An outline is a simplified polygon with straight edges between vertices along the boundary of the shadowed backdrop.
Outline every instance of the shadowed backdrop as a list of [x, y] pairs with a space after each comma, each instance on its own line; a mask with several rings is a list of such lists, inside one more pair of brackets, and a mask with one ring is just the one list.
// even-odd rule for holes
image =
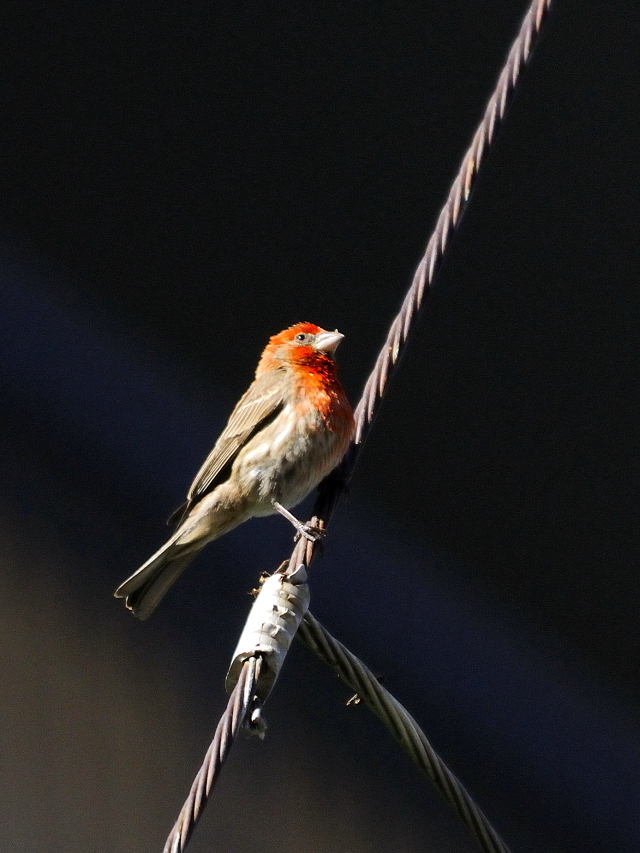
[[[0, 336], [2, 753], [3, 835], [8, 850], [160, 850], [224, 705], [223, 677], [260, 571], [273, 570], [289, 551], [292, 533], [281, 518], [253, 521], [206, 549], [149, 622], [141, 625], [110, 597], [115, 586], [165, 541], [164, 520], [178, 504], [237, 398], [246, 389], [267, 337], [290, 323], [307, 319], [346, 334], [338, 359], [354, 402], [400, 300], [525, 9], [498, 4], [208, 4], [184, 3], [16, 3], [6, 54], [1, 155]], [[638, 820], [638, 505], [637, 70], [634, 65], [640, 12], [625, 5], [559, 0], [364, 453], [348, 500], [339, 509], [324, 558], [312, 571], [312, 609], [327, 626], [386, 679], [516, 851], [635, 851], [640, 843]], [[237, 744], [192, 850], [474, 850], [462, 829], [365, 709], [344, 708], [348, 693], [302, 649], [296, 649], [267, 707], [268, 739]]]

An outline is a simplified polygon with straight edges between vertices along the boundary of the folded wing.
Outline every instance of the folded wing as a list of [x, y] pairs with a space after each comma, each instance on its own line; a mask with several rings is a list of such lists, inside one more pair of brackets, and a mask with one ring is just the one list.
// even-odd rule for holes
[[198, 472], [189, 490], [186, 503], [173, 513], [168, 522], [173, 523], [180, 520], [202, 497], [210, 492], [228, 476], [228, 469], [244, 444], [262, 427], [276, 416], [282, 408], [285, 386], [280, 368], [266, 372], [256, 379], [234, 409], [226, 427], [219, 437], [214, 447]]

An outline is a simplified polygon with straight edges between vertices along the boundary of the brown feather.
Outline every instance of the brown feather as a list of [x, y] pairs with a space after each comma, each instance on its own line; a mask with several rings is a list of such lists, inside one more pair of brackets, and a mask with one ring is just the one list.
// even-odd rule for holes
[[279, 371], [275, 370], [264, 374], [257, 378], [240, 400], [231, 415], [227, 425], [219, 437], [213, 449], [199, 470], [188, 492], [187, 501], [172, 514], [168, 523], [179, 522], [204, 495], [210, 493], [226, 476], [228, 467], [232, 464], [239, 451], [260, 427], [277, 415], [283, 404], [283, 385]]

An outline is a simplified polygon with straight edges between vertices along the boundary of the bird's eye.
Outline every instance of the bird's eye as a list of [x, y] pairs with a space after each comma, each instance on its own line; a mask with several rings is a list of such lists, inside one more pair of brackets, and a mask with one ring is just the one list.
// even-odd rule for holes
[[307, 340], [308, 336], [303, 333], [301, 333], [295, 336], [295, 340], [298, 341], [303, 342]]

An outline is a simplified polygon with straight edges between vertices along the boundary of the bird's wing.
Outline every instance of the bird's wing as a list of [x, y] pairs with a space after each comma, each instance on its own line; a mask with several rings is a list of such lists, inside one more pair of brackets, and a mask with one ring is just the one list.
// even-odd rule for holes
[[[231, 415], [227, 425], [219, 437], [213, 449], [198, 472], [190, 488], [187, 499], [186, 509], [217, 485], [216, 481], [222, 471], [235, 457], [240, 449], [263, 423], [276, 415], [283, 405], [284, 384], [282, 380], [281, 371], [277, 369], [266, 372], [257, 378], [237, 404]], [[183, 510], [181, 508], [172, 518]]]

